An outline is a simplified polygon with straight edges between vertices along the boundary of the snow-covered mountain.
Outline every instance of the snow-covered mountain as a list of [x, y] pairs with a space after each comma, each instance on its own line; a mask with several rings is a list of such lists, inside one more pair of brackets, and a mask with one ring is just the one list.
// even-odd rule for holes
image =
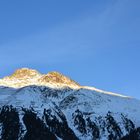
[[51, 72], [47, 74], [41, 74], [35, 70], [23, 68], [16, 71], [10, 76], [0, 79], [0, 139], [3, 140], [97, 140], [135, 140], [140, 139], [140, 101], [133, 98], [114, 93], [108, 92], [103, 91], [92, 87], [81, 86], [76, 82], [65, 76], [57, 72]]

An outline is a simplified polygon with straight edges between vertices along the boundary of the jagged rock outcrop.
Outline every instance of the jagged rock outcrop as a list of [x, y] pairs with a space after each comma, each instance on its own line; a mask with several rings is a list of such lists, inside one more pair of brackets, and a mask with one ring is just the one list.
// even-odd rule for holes
[[[46, 138], [52, 140], [56, 140], [59, 138], [63, 140], [76, 140], [81, 139], [76, 136], [76, 134], [69, 125], [65, 115], [63, 113], [56, 105], [55, 108], [44, 109], [44, 110], [43, 114], [39, 115], [33, 108], [28, 109], [26, 108], [16, 108], [12, 106], [4, 106], [0, 108], [0, 110], [1, 138], [3, 140], [18, 140], [16, 139], [25, 140], [46, 140]], [[85, 114], [78, 109], [76, 111], [71, 114], [73, 118], [72, 122], [73, 122], [75, 129], [77, 129], [82, 136], [90, 139], [97, 140], [102, 139], [102, 136], [106, 135], [106, 139], [111, 140], [121, 140], [119, 139], [126, 140], [130, 140], [134, 139], [135, 140], [139, 140], [140, 138], [140, 128], [135, 128], [135, 127], [132, 121], [125, 117], [126, 122], [122, 125], [130, 127], [126, 127], [127, 135], [123, 137], [123, 134], [118, 122], [114, 119], [111, 113], [112, 112], [108, 112], [104, 118], [102, 118], [103, 124], [98, 118], [94, 118], [94, 122], [91, 118], [89, 114]], [[130, 124], [132, 125], [127, 125]]]

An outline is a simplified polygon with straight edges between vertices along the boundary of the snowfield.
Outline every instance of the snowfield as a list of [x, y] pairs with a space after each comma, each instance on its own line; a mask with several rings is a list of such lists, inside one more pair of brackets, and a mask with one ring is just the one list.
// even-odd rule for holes
[[[33, 125], [32, 128], [35, 126], [27, 121], [30, 117], [27, 117], [30, 113], [31, 117], [36, 115], [34, 124], [40, 120], [42, 126], [38, 131], [39, 137], [34, 139], [41, 140], [45, 140], [45, 136], [50, 136], [51, 139], [61, 139], [66, 140], [70, 139], [72, 140], [76, 139], [85, 140], [99, 139], [104, 140], [110, 139], [114, 140], [125, 139], [125, 136], [133, 133], [136, 129], [140, 127], [140, 101], [136, 99], [118, 94], [104, 91], [91, 87], [80, 86], [80, 85], [67, 77], [55, 72], [50, 73], [46, 75], [42, 75], [36, 71], [24, 68], [16, 71], [12, 76], [7, 77], [0, 80], [0, 104], [1, 108], [0, 119], [0, 133], [2, 139], [6, 135], [11, 136], [6, 133], [5, 129], [9, 129], [10, 125], [6, 126], [3, 120], [7, 114], [2, 115], [5, 112], [11, 113], [15, 109], [18, 115], [19, 119], [17, 119], [19, 124], [17, 133], [14, 138], [21, 139], [33, 139], [34, 135], [34, 130], [31, 131], [29, 126]], [[44, 131], [44, 134], [40, 133], [40, 131]], [[11, 126], [14, 125], [10, 120]]]

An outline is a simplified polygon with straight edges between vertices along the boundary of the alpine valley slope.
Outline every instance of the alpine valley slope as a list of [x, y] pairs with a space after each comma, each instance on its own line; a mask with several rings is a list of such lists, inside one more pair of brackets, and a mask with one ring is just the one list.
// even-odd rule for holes
[[26, 68], [22, 68], [17, 70], [10, 76], [0, 79], [0, 139], [3, 140], [140, 140], [140, 101], [136, 99], [118, 94], [107, 92], [91, 87], [80, 86], [79, 84], [67, 77], [57, 72], [51, 72], [47, 74], [40, 74], [38, 71]]

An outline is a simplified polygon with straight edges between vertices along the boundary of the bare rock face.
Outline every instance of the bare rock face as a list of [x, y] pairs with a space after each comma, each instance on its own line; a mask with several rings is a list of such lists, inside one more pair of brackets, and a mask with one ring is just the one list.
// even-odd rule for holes
[[17, 70], [10, 76], [8, 77], [11, 78], [22, 79], [27, 78], [33, 78], [39, 75], [41, 75], [38, 71], [31, 69], [26, 68], [22, 68]]
[[58, 72], [50, 72], [46, 75], [44, 75], [38, 80], [41, 82], [48, 83], [46, 82], [51, 83], [56, 83], [63, 84], [67, 85], [80, 86], [79, 84], [67, 77]]

